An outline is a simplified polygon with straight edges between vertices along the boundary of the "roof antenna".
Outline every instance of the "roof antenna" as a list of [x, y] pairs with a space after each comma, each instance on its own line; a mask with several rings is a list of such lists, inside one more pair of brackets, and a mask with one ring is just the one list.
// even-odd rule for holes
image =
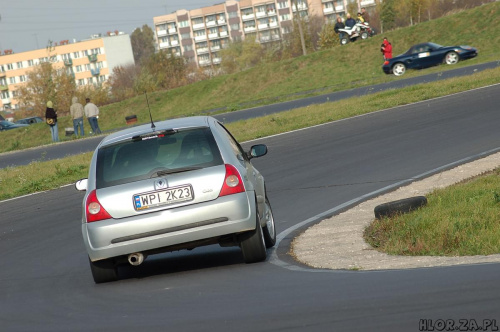
[[145, 90], [146, 101], [147, 100], [148, 109], [150, 117], [151, 123], [151, 128], [154, 132], [155, 128], [155, 125], [153, 121], [151, 112], [148, 98], [147, 93]]

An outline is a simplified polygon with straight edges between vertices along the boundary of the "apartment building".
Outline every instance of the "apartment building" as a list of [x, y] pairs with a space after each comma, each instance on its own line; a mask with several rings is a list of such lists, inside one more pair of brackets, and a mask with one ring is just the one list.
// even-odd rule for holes
[[170, 51], [177, 56], [184, 56], [189, 62], [194, 62], [200, 67], [204, 67], [221, 64], [220, 50], [231, 41], [241, 40], [252, 35], [259, 43], [267, 43], [281, 40], [284, 34], [291, 32], [293, 25], [292, 20], [294, 15], [307, 16], [319, 16], [327, 20], [335, 20], [337, 16], [344, 16], [349, 3], [354, 2], [358, 8], [364, 7], [368, 8], [376, 5], [375, 0], [242, 0], [238, 1], [230, 0], [226, 2], [207, 7], [191, 10], [179, 10], [171, 14], [153, 17], [157, 49]]
[[28, 72], [36, 65], [43, 62], [52, 62], [56, 68], [65, 70], [74, 76], [77, 86], [103, 83], [108, 79], [114, 67], [135, 64], [129, 35], [112, 31], [107, 37], [96, 36], [88, 40], [70, 43], [67, 39], [47, 48], [19, 53], [4, 52], [0, 57], [0, 110], [18, 109], [19, 105], [16, 99], [18, 89], [21, 85], [26, 84]]

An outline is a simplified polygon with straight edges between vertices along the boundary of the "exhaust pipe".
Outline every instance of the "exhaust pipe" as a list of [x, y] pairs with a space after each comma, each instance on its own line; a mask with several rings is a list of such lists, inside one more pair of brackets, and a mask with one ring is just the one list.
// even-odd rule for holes
[[141, 253], [133, 253], [128, 255], [128, 261], [130, 265], [135, 266], [142, 264], [145, 258], [143, 254]]

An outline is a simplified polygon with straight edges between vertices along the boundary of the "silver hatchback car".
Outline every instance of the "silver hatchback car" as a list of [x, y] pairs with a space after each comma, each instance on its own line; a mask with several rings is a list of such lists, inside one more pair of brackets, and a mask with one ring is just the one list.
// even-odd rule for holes
[[240, 246], [246, 264], [266, 260], [266, 249], [274, 246], [276, 239], [275, 225], [270, 204], [266, 194], [264, 178], [252, 165], [251, 159], [265, 155], [268, 151], [265, 145], [254, 145], [247, 153], [223, 125], [212, 117], [188, 117], [133, 127], [107, 136], [96, 149], [91, 162], [88, 179], [82, 179], [76, 183], [76, 189], [87, 191], [83, 200], [82, 231], [94, 281], [98, 283], [118, 280], [117, 265], [122, 264], [140, 265], [148, 255], [214, 244], [225, 246]]

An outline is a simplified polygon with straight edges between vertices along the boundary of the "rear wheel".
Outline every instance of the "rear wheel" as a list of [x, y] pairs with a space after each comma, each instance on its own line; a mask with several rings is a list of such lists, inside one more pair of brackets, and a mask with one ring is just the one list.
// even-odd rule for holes
[[406, 66], [402, 63], [398, 62], [393, 66], [392, 71], [395, 76], [401, 76], [405, 73], [406, 69]]
[[263, 232], [265, 243], [266, 248], [270, 248], [274, 246], [276, 242], [276, 234], [274, 218], [269, 200], [266, 198], [265, 209], [263, 218], [266, 220], [266, 225], [267, 226], [263, 227]]
[[447, 53], [445, 56], [445, 63], [449, 65], [452, 65], [458, 63], [459, 59], [459, 57], [457, 53], [452, 51], [452, 52]]
[[266, 247], [262, 228], [260, 225], [260, 219], [257, 210], [256, 213], [256, 228], [254, 232], [248, 237], [242, 240], [240, 244], [245, 263], [253, 263], [263, 261], [266, 259]]
[[365, 31], [361, 33], [361, 37], [363, 40], [368, 38], [369, 36], [368, 32]]
[[109, 259], [92, 262], [89, 257], [89, 261], [93, 278], [96, 284], [114, 281], [118, 280], [117, 268], [113, 260]]

